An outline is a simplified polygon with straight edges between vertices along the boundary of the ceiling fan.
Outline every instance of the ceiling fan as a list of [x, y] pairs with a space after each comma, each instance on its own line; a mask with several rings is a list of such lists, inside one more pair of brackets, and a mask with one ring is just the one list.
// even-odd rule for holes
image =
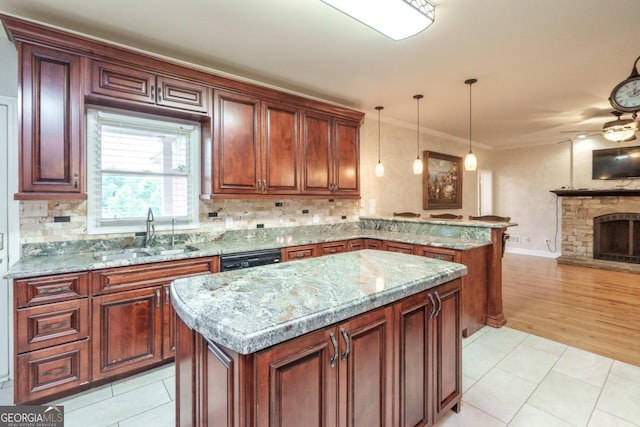
[[622, 112], [614, 110], [610, 113], [615, 116], [616, 120], [606, 122], [602, 129], [572, 130], [560, 131], [560, 133], [569, 133], [574, 134], [576, 138], [581, 139], [587, 138], [593, 136], [602, 136], [613, 142], [628, 142], [636, 140], [635, 132], [639, 130], [638, 122], [630, 119], [621, 119]]

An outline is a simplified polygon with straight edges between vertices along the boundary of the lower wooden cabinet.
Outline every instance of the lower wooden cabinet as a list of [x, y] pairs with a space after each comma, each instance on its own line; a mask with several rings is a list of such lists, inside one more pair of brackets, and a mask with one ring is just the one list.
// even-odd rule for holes
[[14, 280], [14, 301], [15, 371], [14, 404], [42, 403], [114, 377], [119, 377], [173, 359], [176, 347], [176, 315], [170, 301], [170, 283], [177, 278], [218, 271], [218, 257], [203, 257], [184, 260], [153, 263], [94, 271], [45, 276]]
[[342, 324], [321, 330], [273, 347], [256, 355], [257, 395], [256, 419], [258, 427], [315, 425], [362, 426], [390, 426], [392, 421], [393, 363], [392, 309], [388, 307], [358, 316]]
[[207, 340], [177, 319], [178, 343], [176, 358], [176, 426], [274, 427], [295, 426], [357, 427], [364, 426], [432, 426], [448, 409], [459, 410], [462, 392], [460, 316], [461, 304], [461, 279], [451, 282], [339, 323], [304, 335], [252, 354], [242, 355]]
[[398, 371], [397, 426], [431, 426], [448, 410], [453, 409], [458, 413], [462, 391], [461, 341], [460, 328], [461, 298], [461, 280], [459, 279], [440, 287], [414, 295], [395, 305], [394, 312], [396, 323], [396, 373]]
[[150, 288], [110, 294], [99, 296], [93, 298], [93, 338], [92, 344], [93, 364], [92, 380], [99, 380], [156, 363], [162, 360], [162, 287]]

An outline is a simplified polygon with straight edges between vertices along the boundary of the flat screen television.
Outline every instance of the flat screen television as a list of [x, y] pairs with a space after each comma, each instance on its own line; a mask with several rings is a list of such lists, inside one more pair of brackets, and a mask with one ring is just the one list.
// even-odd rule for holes
[[622, 147], [607, 149], [593, 150], [592, 165], [592, 179], [608, 180], [640, 177], [640, 146]]

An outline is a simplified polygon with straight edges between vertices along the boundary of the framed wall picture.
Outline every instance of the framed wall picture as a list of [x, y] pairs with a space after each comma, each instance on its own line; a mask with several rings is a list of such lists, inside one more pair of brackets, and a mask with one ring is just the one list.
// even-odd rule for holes
[[423, 151], [423, 160], [425, 167], [423, 175], [423, 210], [448, 209], [462, 209], [462, 158], [450, 155], [428, 151]]

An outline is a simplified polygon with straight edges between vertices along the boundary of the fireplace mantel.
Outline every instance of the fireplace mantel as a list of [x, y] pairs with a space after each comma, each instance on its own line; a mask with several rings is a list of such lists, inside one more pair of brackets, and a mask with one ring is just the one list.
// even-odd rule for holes
[[560, 197], [591, 197], [618, 196], [640, 196], [640, 189], [560, 189], [558, 190], [550, 190], [550, 192], [554, 193]]

